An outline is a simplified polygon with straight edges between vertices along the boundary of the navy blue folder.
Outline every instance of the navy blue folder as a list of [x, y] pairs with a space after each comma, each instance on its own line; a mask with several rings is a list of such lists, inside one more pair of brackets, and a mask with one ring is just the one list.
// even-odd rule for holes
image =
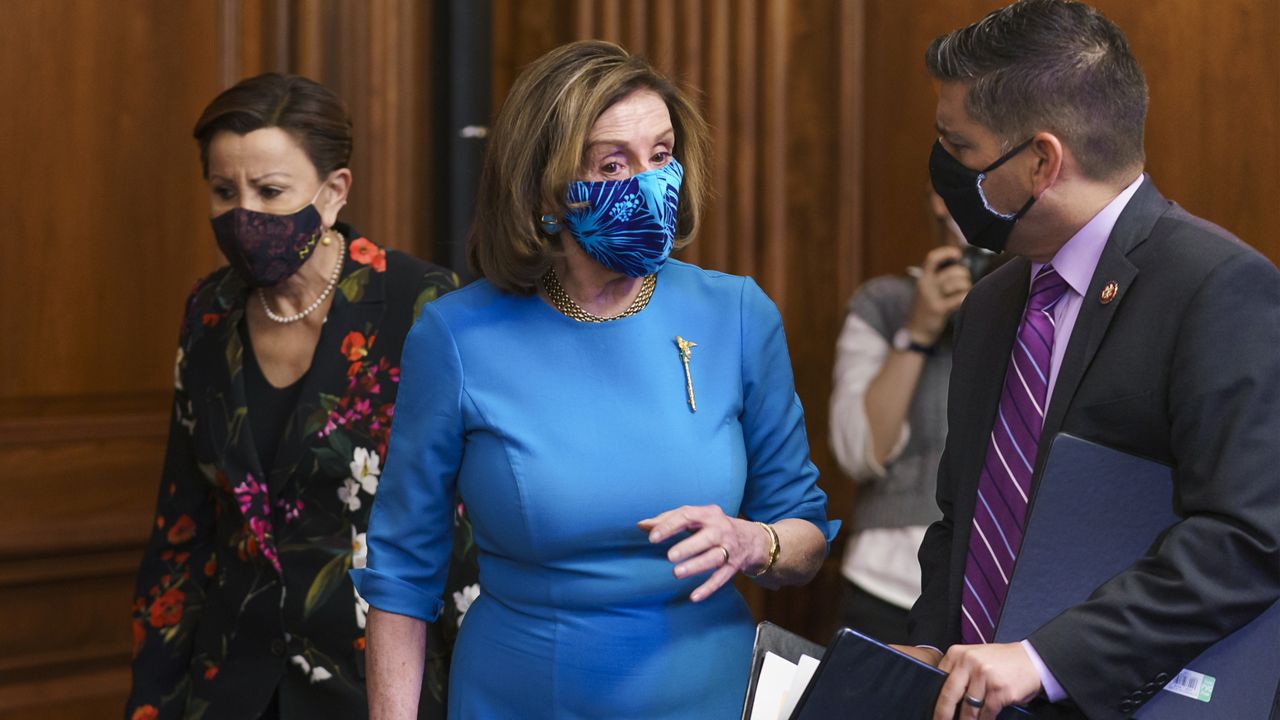
[[[997, 642], [1018, 642], [1068, 608], [1085, 601], [1093, 591], [1142, 557], [1166, 529], [1178, 521], [1172, 506], [1172, 472], [1170, 467], [1062, 433], [1055, 438], [1029, 513], [1025, 534], [995, 637]], [[1263, 615], [1202, 653], [1169, 683], [1184, 693], [1161, 690], [1136, 712], [1135, 717], [1162, 720], [1266, 719], [1276, 717], [1277, 690], [1280, 685], [1280, 605], [1279, 601]]]
[[[838, 632], [827, 648], [810, 683], [789, 720], [929, 720], [947, 675], [935, 667], [918, 661], [858, 632], [845, 628]], [[997, 720], [1019, 720], [1034, 717], [1023, 708], [1012, 707], [1002, 710]]]

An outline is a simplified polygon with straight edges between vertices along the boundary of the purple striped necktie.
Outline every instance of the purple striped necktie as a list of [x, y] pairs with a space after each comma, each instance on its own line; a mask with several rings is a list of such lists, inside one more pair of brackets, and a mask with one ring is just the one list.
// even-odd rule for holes
[[1045, 414], [1055, 327], [1053, 311], [1069, 286], [1049, 264], [1036, 275], [1018, 330], [979, 482], [964, 576], [961, 625], [963, 642], [969, 644], [992, 642], [996, 620], [1005, 600], [1014, 562], [1022, 541], [1032, 474]]

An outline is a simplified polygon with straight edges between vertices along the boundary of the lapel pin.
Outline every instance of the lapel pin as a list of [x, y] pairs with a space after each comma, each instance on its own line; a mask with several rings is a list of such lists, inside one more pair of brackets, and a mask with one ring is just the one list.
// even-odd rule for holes
[[686, 379], [687, 392], [689, 404], [692, 412], [696, 412], [696, 404], [690, 370], [689, 364], [691, 357], [691, 349], [697, 345], [696, 343], [685, 339], [678, 335], [675, 338], [681, 359]]
[[1100, 302], [1104, 305], [1111, 303], [1116, 298], [1119, 289], [1118, 284], [1114, 281], [1110, 281], [1103, 288], [1100, 295]]

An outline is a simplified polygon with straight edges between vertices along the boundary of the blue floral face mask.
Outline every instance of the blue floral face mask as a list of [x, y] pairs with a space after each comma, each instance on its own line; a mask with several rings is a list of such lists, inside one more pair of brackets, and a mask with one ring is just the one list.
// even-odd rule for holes
[[601, 265], [631, 277], [641, 277], [657, 272], [669, 257], [675, 237], [679, 191], [683, 177], [683, 167], [673, 158], [662, 167], [624, 179], [592, 182], [580, 181], [570, 184], [567, 197], [570, 208], [563, 221], [582, 248]]

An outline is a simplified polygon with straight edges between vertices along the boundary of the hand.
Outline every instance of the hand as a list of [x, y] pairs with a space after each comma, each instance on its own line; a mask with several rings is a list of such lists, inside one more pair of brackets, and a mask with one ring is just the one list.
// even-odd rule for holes
[[972, 285], [971, 275], [967, 267], [958, 262], [939, 269], [939, 265], [949, 261], [958, 261], [963, 255], [959, 247], [944, 246], [933, 249], [925, 258], [905, 326], [914, 341], [926, 346], [934, 345], [941, 334], [950, 316], [960, 307]]
[[933, 648], [893, 644], [889, 644], [890, 648], [907, 655], [928, 665], [936, 667], [943, 657], [941, 652]]
[[691, 535], [670, 548], [667, 554], [668, 559], [676, 564], [673, 573], [678, 579], [712, 571], [711, 576], [690, 594], [691, 601], [700, 602], [729, 582], [739, 570], [762, 568], [767, 563], [770, 540], [768, 533], [756, 523], [727, 516], [718, 505], [683, 506], [640, 521], [637, 527], [648, 532], [650, 543], [661, 543], [683, 531], [688, 531]]
[[[937, 666], [949, 675], [942, 688], [933, 716], [934, 720], [993, 720], [1000, 711], [1010, 705], [1029, 701], [1042, 689], [1039, 674], [1021, 643], [957, 645], [951, 647]], [[981, 709], [972, 706], [966, 700], [966, 696], [983, 701]]]

